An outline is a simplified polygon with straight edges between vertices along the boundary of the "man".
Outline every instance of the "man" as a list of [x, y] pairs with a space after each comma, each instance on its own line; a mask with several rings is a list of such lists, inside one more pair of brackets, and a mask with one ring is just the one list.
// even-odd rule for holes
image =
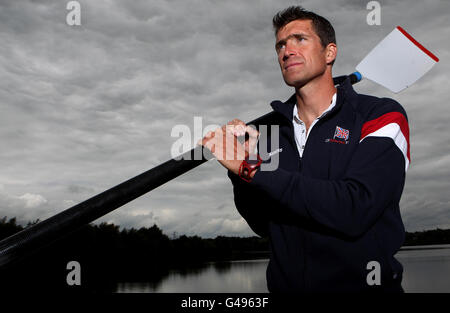
[[[228, 170], [228, 174], [233, 184], [236, 208], [256, 233], [270, 238], [271, 254], [267, 272], [268, 289], [272, 292], [363, 292], [368, 291], [401, 292], [402, 266], [394, 257], [404, 241], [404, 227], [400, 216], [399, 205], [409, 161], [409, 133], [406, 112], [395, 100], [358, 94], [353, 90], [349, 78], [336, 88], [332, 76], [332, 67], [337, 54], [337, 48], [333, 27], [326, 19], [300, 7], [290, 7], [274, 16], [273, 20], [276, 36], [275, 46], [282, 75], [286, 84], [295, 88], [295, 94], [285, 102], [276, 101], [271, 104], [275, 112], [270, 120], [270, 125], [279, 125], [279, 167], [272, 171], [265, 171], [251, 158], [258, 132], [237, 119], [225, 126], [207, 134], [202, 142]], [[244, 145], [235, 139], [246, 132], [251, 136]], [[225, 143], [234, 142], [231, 149]]]

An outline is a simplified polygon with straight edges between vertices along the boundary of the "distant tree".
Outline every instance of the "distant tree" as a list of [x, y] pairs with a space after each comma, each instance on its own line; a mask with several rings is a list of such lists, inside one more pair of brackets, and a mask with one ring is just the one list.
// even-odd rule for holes
[[15, 217], [11, 218], [8, 220], [6, 216], [0, 219], [0, 240], [4, 238], [8, 237], [19, 231], [23, 230], [23, 227], [17, 224], [16, 219]]

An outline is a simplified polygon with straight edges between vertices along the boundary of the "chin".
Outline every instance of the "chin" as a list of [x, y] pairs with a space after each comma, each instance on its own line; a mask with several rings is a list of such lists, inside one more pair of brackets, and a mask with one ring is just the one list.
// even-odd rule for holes
[[296, 78], [298, 79], [292, 78], [284, 78], [286, 85], [293, 87], [300, 87], [304, 85], [306, 83], [304, 79]]

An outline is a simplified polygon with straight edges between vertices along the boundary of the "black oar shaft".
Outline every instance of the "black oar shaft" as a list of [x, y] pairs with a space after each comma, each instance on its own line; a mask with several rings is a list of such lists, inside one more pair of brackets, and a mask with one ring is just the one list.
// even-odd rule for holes
[[[1, 241], [0, 242], [0, 268], [62, 237], [133, 200], [154, 189], [200, 165], [208, 160], [203, 154], [203, 147], [199, 146], [176, 158], [172, 159], [91, 198], [59, 213], [43, 221], [29, 227]], [[269, 113], [249, 123], [256, 125], [264, 124], [266, 119], [273, 113]]]

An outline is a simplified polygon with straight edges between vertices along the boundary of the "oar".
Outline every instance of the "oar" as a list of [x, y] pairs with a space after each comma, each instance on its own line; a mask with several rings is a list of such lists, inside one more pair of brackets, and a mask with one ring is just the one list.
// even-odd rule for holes
[[374, 48], [369, 53], [356, 67], [357, 71], [364, 77], [377, 83], [387, 88], [393, 92], [397, 93], [410, 86], [429, 71], [439, 60], [436, 56], [423, 46], [417, 41], [401, 27], [398, 26], [389, 34]]
[[[0, 267], [4, 268], [15, 260], [22, 258], [104, 215], [179, 176], [209, 160], [211, 155], [204, 154], [202, 145], [197, 147], [177, 157], [159, 165], [145, 172], [49, 218], [0, 241]], [[355, 83], [361, 80], [362, 76], [375, 81], [393, 91], [397, 92], [411, 84], [423, 75], [439, 60], [427, 50], [399, 27], [398, 27], [373, 49], [361, 62], [357, 67], [358, 72], [349, 75], [351, 82]], [[268, 124], [268, 118], [275, 113], [271, 112], [248, 123], [256, 126]], [[334, 79], [335, 84], [339, 84], [348, 76], [341, 76]], [[397, 32], [401, 33], [405, 38], [401, 37]]]

